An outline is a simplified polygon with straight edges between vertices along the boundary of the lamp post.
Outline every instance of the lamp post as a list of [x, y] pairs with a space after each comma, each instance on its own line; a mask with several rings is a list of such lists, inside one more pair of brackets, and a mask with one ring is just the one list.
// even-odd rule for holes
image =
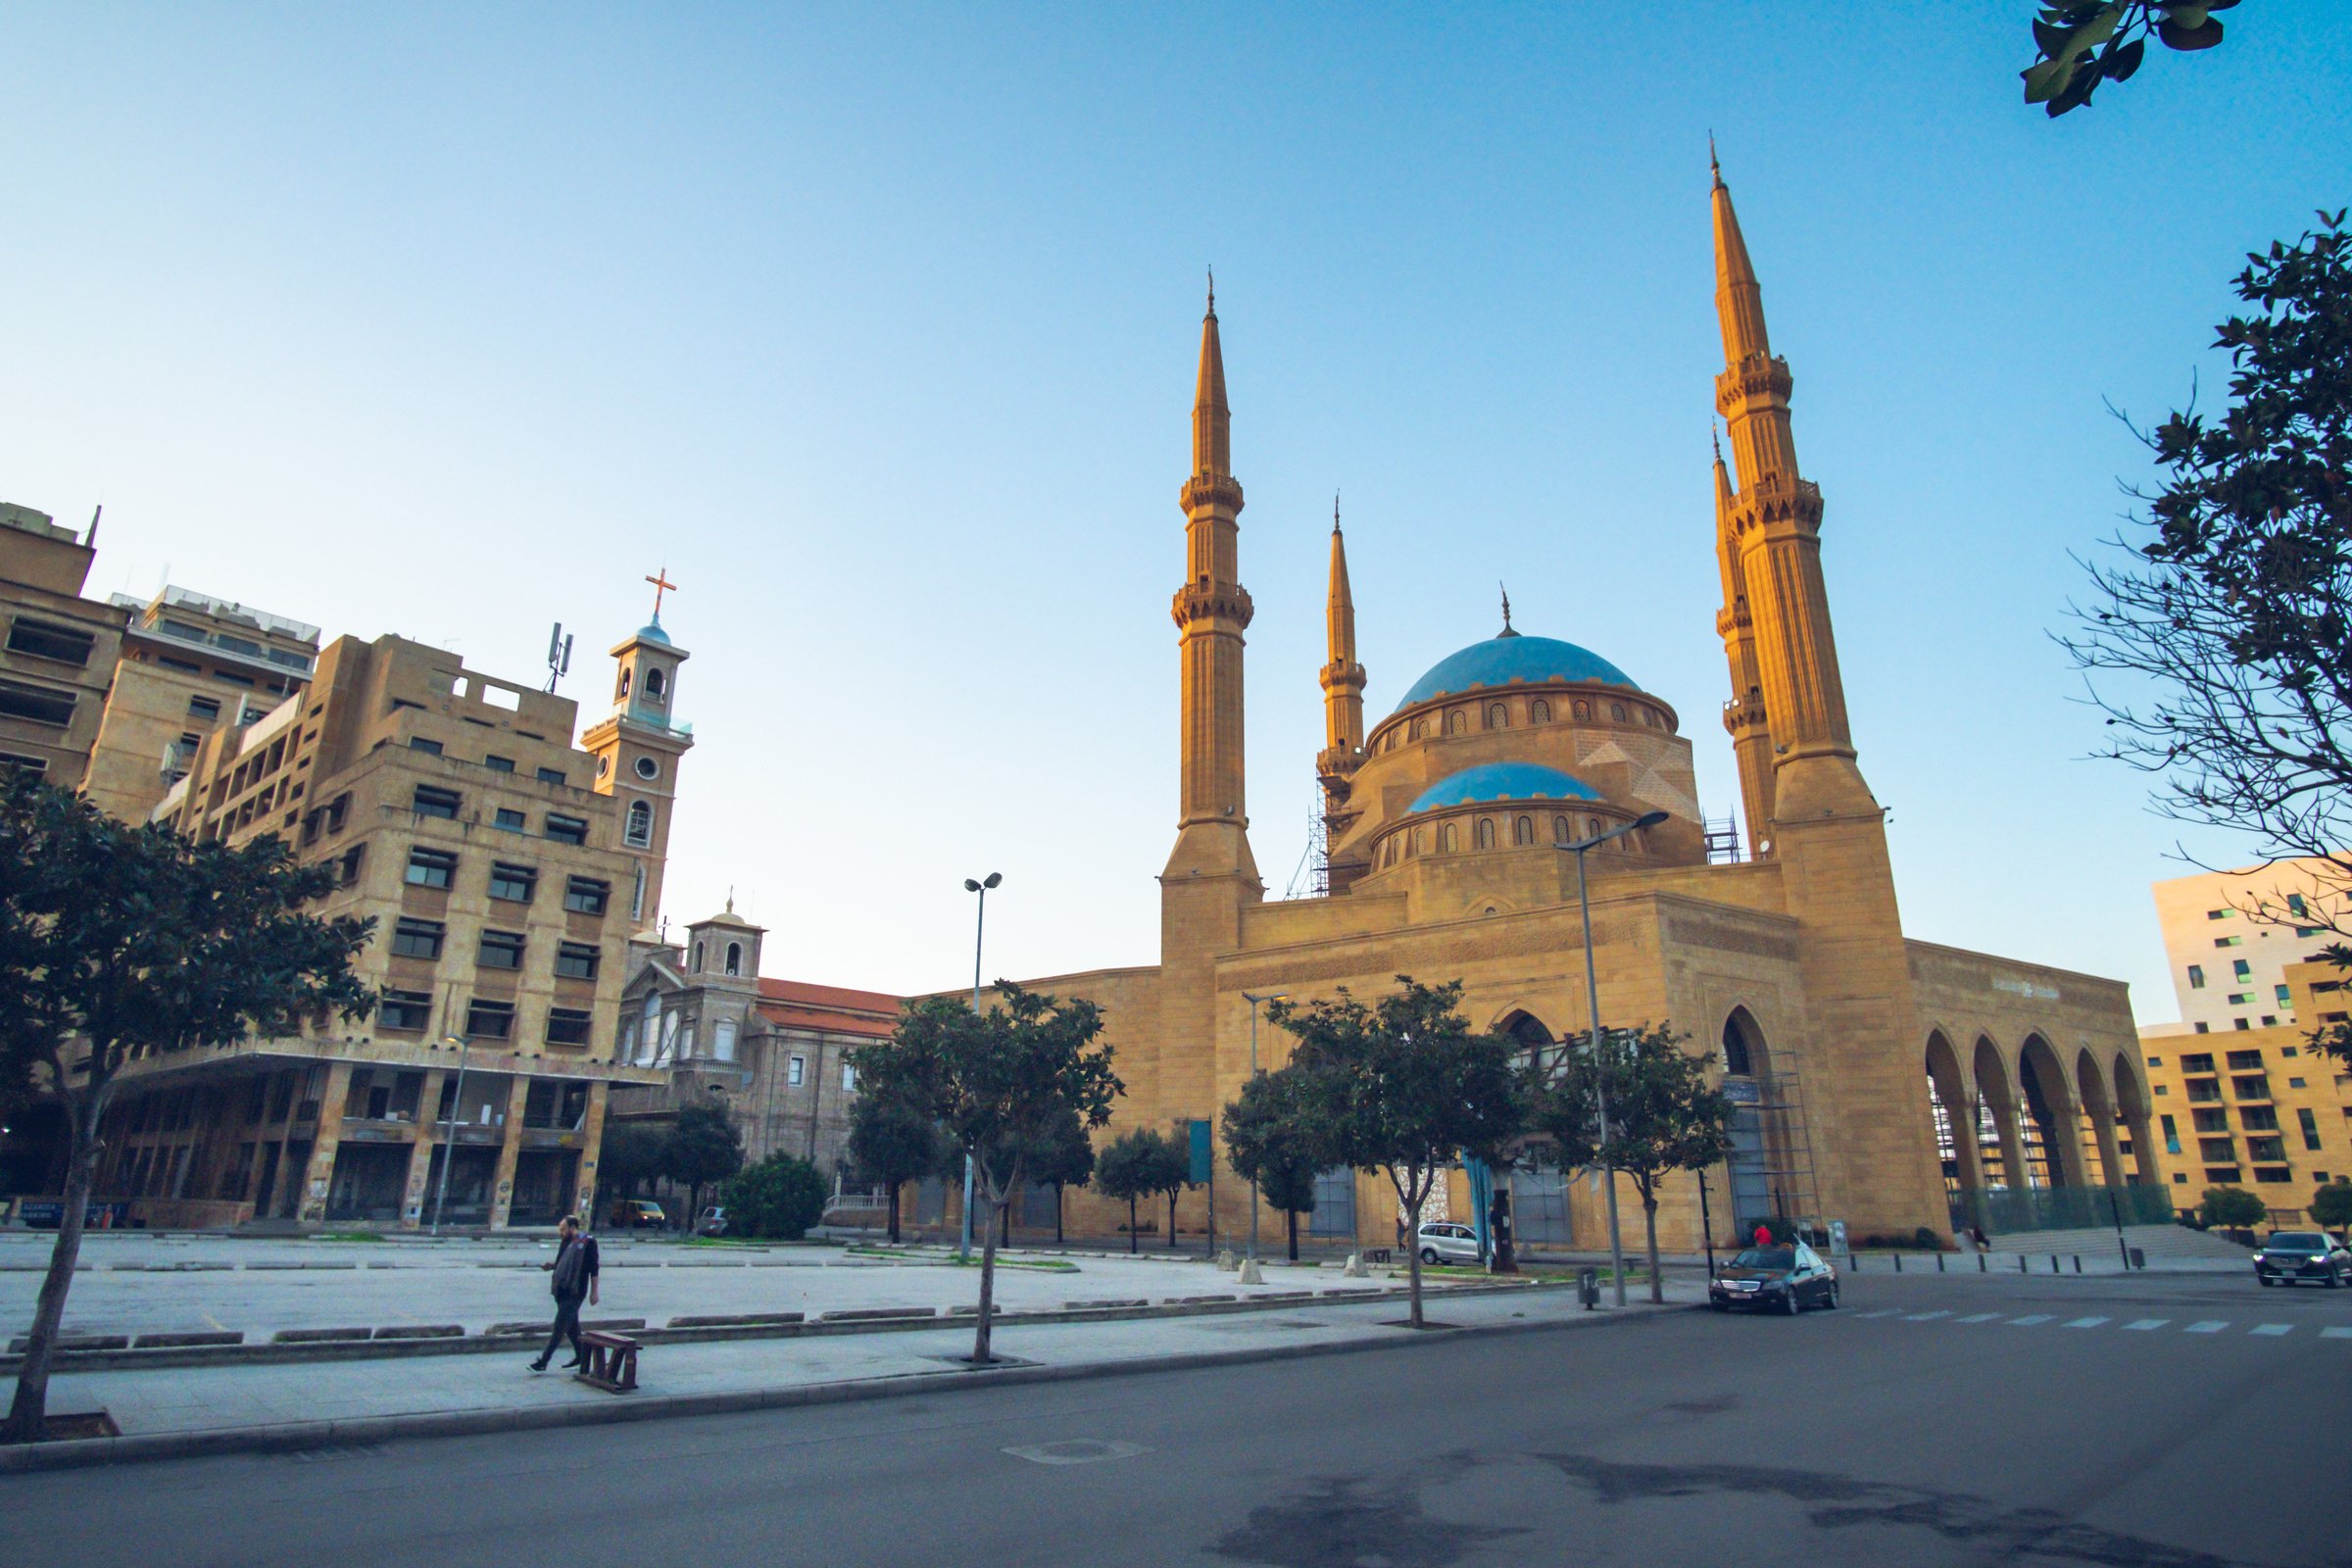
[[1620, 1221], [1613, 1166], [1605, 1156], [1609, 1133], [1604, 1065], [1599, 1050], [1600, 1030], [1596, 975], [1586, 868], [1586, 854], [1598, 846], [1666, 821], [1668, 812], [1653, 811], [1601, 833], [1557, 848], [1576, 856], [1587, 982], [1590, 1049], [1593, 1063], [1598, 1138], [1603, 1153], [1603, 1173], [1612, 1264], [1614, 1305], [1623, 1307], [1627, 1300]]
[[444, 1120], [442, 1161], [442, 1169], [436, 1195], [431, 1234], [438, 1239], [440, 1233], [450, 1176], [455, 1159], [454, 1129], [461, 1105], [469, 1051], [469, 1037], [445, 1037], [443, 1045], [456, 1044], [461, 1052], [460, 1065], [451, 1102], [450, 1115]]
[[[1288, 998], [1288, 992], [1257, 994], [1243, 992], [1244, 997], [1250, 1004], [1250, 1074], [1253, 1081], [1258, 1075], [1257, 1039], [1258, 1010], [1261, 1004]], [[1248, 1256], [1251, 1265], [1256, 1263], [1259, 1226], [1259, 1185], [1254, 1176], [1251, 1181], [1251, 1221]]]
[[[986, 893], [1000, 886], [1003, 879], [1000, 872], [992, 872], [984, 879], [965, 879], [964, 889], [977, 895], [975, 945], [975, 965], [972, 1004], [975, 1018], [979, 1016]], [[965, 1161], [959, 1252], [959, 1260], [968, 1261], [972, 1240], [972, 1207], [974, 1193], [974, 1160], [968, 1152]]]

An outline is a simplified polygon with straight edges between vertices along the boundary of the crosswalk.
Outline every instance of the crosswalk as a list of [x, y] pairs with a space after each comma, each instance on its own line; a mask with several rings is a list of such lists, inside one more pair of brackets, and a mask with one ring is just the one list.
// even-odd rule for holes
[[[2034, 1328], [2055, 1323], [2063, 1330], [2095, 1331], [2112, 1326], [2123, 1332], [2153, 1333], [2168, 1331], [2207, 1336], [2236, 1333], [2255, 1338], [2281, 1339], [2296, 1336], [2305, 1325], [2270, 1322], [2240, 1326], [2230, 1320], [2197, 1319], [2180, 1322], [2165, 1317], [2138, 1318], [2120, 1323], [2106, 1315], [2087, 1315], [2061, 1321], [2057, 1313], [2009, 1314], [1987, 1311], [1957, 1315], [1948, 1310], [1909, 1311], [1899, 1307], [1848, 1313], [1848, 1317], [1865, 1320], [1899, 1319], [1906, 1323], [1941, 1323], [1951, 1326], [1996, 1325], [2019, 1328]], [[2352, 1326], [2317, 1326], [2318, 1339], [2352, 1341]]]

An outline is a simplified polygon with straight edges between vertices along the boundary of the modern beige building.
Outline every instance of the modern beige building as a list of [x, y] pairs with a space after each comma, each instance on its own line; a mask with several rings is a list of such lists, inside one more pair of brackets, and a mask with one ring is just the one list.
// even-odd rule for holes
[[[1770, 1215], [1845, 1223], [1852, 1234], [2056, 1223], [2067, 1216], [2049, 1190], [2107, 1187], [2161, 1213], [2164, 1194], [2146, 1147], [2144, 1075], [2123, 983], [1905, 937], [1879, 806], [1865, 781], [1844, 704], [1820, 531], [1825, 497], [1797, 464], [1789, 407], [1791, 369], [1768, 342], [1759, 282], [1721, 177], [1711, 193], [1725, 368], [1712, 389], [1732, 457], [1717, 460], [1713, 539], [1725, 597], [1715, 623], [1731, 675], [1722, 716], [1736, 757], [1752, 855], [1724, 864], [1712, 859], [1680, 706], [1591, 649], [1512, 628], [1462, 648], [1408, 684], [1393, 711], [1368, 723], [1348, 559], [1335, 524], [1327, 612], [1326, 725], [1312, 762], [1324, 792], [1330, 858], [1325, 896], [1268, 901], [1250, 843], [1244, 749], [1244, 638], [1254, 610], [1240, 569], [1240, 485], [1214, 298], [1201, 329], [1181, 582], [1176, 592], [1180, 818], [1160, 886], [1163, 937], [1155, 965], [1036, 978], [1035, 987], [1101, 1003], [1126, 1090], [1112, 1126], [1212, 1124], [1250, 1072], [1252, 994], [1375, 996], [1402, 975], [1463, 982], [1471, 1021], [1535, 1044], [1576, 1039], [1588, 1026], [1576, 857], [1561, 848], [1660, 811], [1664, 819], [1588, 854], [1601, 1021], [1617, 1027], [1666, 1019], [1689, 1034], [1741, 1108], [1736, 1155], [1711, 1177], [1715, 1231]], [[1523, 1238], [1592, 1247], [1602, 1235], [1601, 1195], [1589, 1175], [1539, 1170], [1513, 1176]], [[1393, 1242], [1396, 1206], [1384, 1181], [1333, 1172], [1312, 1230]], [[1697, 1182], [1669, 1182], [1659, 1221], [1664, 1246], [1696, 1250], [1702, 1235]], [[1221, 1234], [1248, 1227], [1248, 1187], [1219, 1164], [1214, 1200]], [[1072, 1195], [1077, 1223], [1107, 1235], [1126, 1222], [1124, 1207]], [[1210, 1192], [1186, 1196], [1180, 1227], [1205, 1228]], [[1260, 1028], [1259, 1060], [1280, 1065], [1288, 1037]], [[1457, 1178], [1441, 1199], [1458, 1213], [1469, 1188]]]
[[2253, 1030], [2297, 1022], [2290, 968], [2316, 958], [2324, 948], [2345, 941], [2327, 925], [2344, 911], [2343, 873], [2323, 860], [2298, 859], [2226, 872], [2207, 873], [2158, 882], [2151, 889], [2183, 1028], [2195, 1033]]
[[124, 615], [121, 610], [80, 597], [95, 554], [96, 519], [85, 537], [54, 523], [49, 515], [22, 506], [0, 502], [0, 607], [8, 625], [0, 645], [0, 765], [33, 768], [63, 788], [82, 784], [121, 649]]
[[110, 1121], [100, 1194], [136, 1200], [150, 1224], [234, 1224], [254, 1217], [307, 1223], [525, 1225], [590, 1210], [607, 1098], [614, 1084], [659, 1082], [661, 1074], [615, 1059], [617, 1006], [634, 922], [654, 919], [677, 764], [692, 737], [670, 721], [678, 667], [686, 658], [656, 622], [619, 645], [615, 707], [575, 745], [576, 703], [466, 669], [456, 655], [396, 637], [334, 641], [268, 712], [206, 734], [153, 815], [202, 843], [281, 834], [305, 859], [333, 864], [339, 885], [318, 911], [377, 921], [357, 971], [383, 999], [365, 1023], [318, 1018], [299, 1036], [152, 1057], [130, 1065]]

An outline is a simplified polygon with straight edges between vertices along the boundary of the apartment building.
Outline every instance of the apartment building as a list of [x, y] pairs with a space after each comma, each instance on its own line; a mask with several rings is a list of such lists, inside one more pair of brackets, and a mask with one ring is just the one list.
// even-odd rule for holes
[[[2156, 883], [2152, 890], [2183, 1027], [2194, 1033], [2253, 1030], [2297, 1023], [2289, 967], [2316, 958], [2325, 947], [2345, 940], [2329, 931], [2325, 917], [2342, 908], [2342, 874], [2322, 861], [2297, 859], [2238, 871], [2207, 873]], [[2282, 920], [2256, 918], [2256, 910], [2278, 914]]]
[[466, 669], [458, 655], [394, 636], [333, 641], [314, 668], [266, 712], [204, 734], [153, 815], [202, 843], [282, 834], [305, 859], [333, 865], [337, 884], [318, 912], [376, 920], [358, 971], [383, 1001], [364, 1023], [315, 1017], [298, 1036], [149, 1057], [130, 1064], [109, 1125], [100, 1193], [136, 1201], [147, 1222], [520, 1226], [590, 1211], [608, 1097], [616, 1084], [659, 1084], [666, 1075], [618, 1059], [616, 1016], [633, 920], [654, 920], [668, 823], [637, 786], [659, 786], [665, 807], [691, 735], [668, 721], [682, 651], [655, 623], [619, 645], [615, 708], [575, 747], [576, 703]]
[[120, 653], [124, 614], [119, 609], [81, 597], [95, 553], [96, 518], [86, 537], [55, 523], [46, 513], [0, 502], [0, 612], [6, 619], [5, 641], [0, 641], [0, 764], [31, 768], [67, 789], [81, 785]]

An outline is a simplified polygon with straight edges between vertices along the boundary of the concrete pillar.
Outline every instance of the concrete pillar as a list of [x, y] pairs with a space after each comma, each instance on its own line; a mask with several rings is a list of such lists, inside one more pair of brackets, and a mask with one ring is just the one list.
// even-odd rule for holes
[[489, 1224], [492, 1229], [503, 1229], [508, 1225], [524, 1119], [529, 1075], [517, 1072], [513, 1076], [492, 1196]]
[[[325, 1086], [320, 1096], [316, 1135], [307, 1169], [297, 1196], [297, 1216], [304, 1222], [318, 1223], [323, 1221], [351, 1075], [351, 1064], [343, 1061], [329, 1063]], [[295, 1106], [290, 1109], [290, 1116], [299, 1109], [299, 1092]]]
[[413, 1130], [410, 1160], [401, 1219], [403, 1229], [420, 1229], [432, 1198], [430, 1179], [433, 1152], [441, 1137], [442, 1127], [436, 1116], [446, 1072], [441, 1068], [427, 1069], [418, 1102], [417, 1117]]
[[583, 1227], [592, 1228], [597, 1188], [597, 1171], [601, 1154], [601, 1141], [608, 1111], [611, 1084], [598, 1080], [591, 1084], [588, 1103], [581, 1129], [581, 1152], [577, 1170], [574, 1210]]

